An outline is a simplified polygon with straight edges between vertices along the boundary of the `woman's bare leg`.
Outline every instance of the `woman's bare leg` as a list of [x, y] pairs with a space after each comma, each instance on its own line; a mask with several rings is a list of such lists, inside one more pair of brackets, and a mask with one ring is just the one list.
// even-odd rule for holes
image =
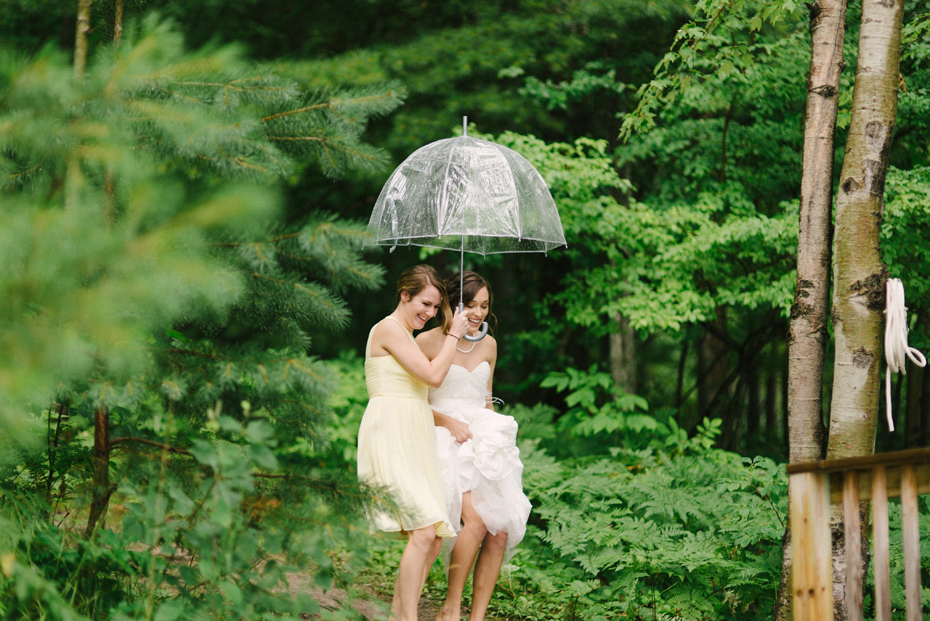
[[422, 594], [423, 589], [431, 568], [441, 552], [442, 546], [442, 539], [437, 536], [431, 546], [425, 563], [419, 592]]
[[472, 605], [468, 621], [483, 621], [490, 601], [491, 596], [499, 576], [506, 547], [507, 535], [506, 531], [500, 531], [495, 535], [487, 534], [484, 538], [474, 572]]
[[424, 567], [437, 540], [435, 527], [432, 525], [409, 532], [408, 541], [401, 559], [395, 587], [392, 609], [392, 616], [401, 621], [417, 621], [417, 609], [420, 595], [425, 577]]
[[473, 508], [471, 496], [471, 492], [465, 492], [462, 497], [462, 515], [463, 527], [456, 540], [451, 557], [448, 578], [447, 595], [443, 606], [437, 618], [438, 621], [459, 621], [462, 597], [465, 584], [477, 557], [482, 541], [487, 533], [487, 529], [479, 514]]

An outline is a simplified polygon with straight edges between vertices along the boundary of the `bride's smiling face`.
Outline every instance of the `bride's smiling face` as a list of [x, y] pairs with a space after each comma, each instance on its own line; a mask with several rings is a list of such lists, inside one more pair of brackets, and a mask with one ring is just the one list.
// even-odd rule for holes
[[490, 297], [487, 287], [482, 287], [475, 295], [473, 299], [465, 305], [464, 313], [469, 322], [469, 331], [475, 331], [479, 330], [483, 321], [485, 321], [489, 313]]

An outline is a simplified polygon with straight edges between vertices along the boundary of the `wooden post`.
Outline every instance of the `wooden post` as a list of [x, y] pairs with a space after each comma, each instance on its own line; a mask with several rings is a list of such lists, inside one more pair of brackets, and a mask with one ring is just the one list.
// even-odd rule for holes
[[917, 504], [917, 481], [915, 465], [906, 465], [902, 467], [901, 482], [901, 495], [903, 540], [905, 575], [906, 609], [906, 621], [920, 621], [922, 617], [921, 612], [920, 581], [920, 553]]
[[793, 566], [792, 573], [792, 607], [794, 621], [823, 621], [833, 618], [833, 608], [829, 486], [827, 476], [819, 472], [806, 472], [793, 475], [789, 480], [789, 495], [791, 499], [790, 516], [792, 527]]
[[843, 512], [845, 547], [847, 571], [846, 576], [846, 595], [847, 621], [862, 621], [862, 608], [863, 602], [862, 579], [863, 575], [862, 566], [859, 491], [859, 481], [858, 472], [854, 470], [844, 471], [843, 484]]
[[885, 466], [875, 466], [872, 472], [872, 524], [874, 552], [873, 561], [873, 567], [875, 586], [875, 609], [876, 621], [891, 621], [890, 580], [888, 516], [887, 497], [887, 474]]

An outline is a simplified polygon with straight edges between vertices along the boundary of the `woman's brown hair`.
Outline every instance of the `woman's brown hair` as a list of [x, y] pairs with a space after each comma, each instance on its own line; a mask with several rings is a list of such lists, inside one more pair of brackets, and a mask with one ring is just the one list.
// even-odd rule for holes
[[410, 300], [421, 292], [429, 285], [435, 286], [440, 293], [441, 297], [440, 306], [436, 314], [436, 318], [441, 327], [444, 334], [448, 333], [451, 323], [452, 314], [450, 310], [449, 301], [445, 284], [434, 268], [428, 265], [422, 264], [406, 269], [401, 275], [397, 283], [396, 304], [401, 303], [401, 294], [404, 292], [408, 293]]
[[460, 295], [462, 303], [467, 306], [482, 288], [486, 288], [489, 296], [487, 320], [491, 329], [496, 328], [497, 319], [491, 310], [493, 299], [493, 293], [488, 281], [475, 272], [466, 270], [461, 277], [458, 273], [445, 280], [445, 285], [448, 295], [450, 305], [455, 306], [459, 303]]

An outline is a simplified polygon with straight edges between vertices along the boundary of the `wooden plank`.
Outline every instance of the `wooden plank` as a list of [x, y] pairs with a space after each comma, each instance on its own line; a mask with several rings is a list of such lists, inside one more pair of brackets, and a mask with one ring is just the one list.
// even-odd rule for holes
[[827, 472], [842, 471], [851, 469], [862, 470], [867, 470], [879, 465], [888, 467], [892, 466], [913, 465], [930, 463], [930, 448], [922, 448], [902, 451], [869, 455], [856, 457], [795, 463], [787, 465], [786, 470], [789, 475], [804, 472]]
[[891, 621], [890, 576], [888, 510], [886, 492], [886, 470], [884, 466], [877, 466], [872, 472], [871, 480], [872, 484], [871, 494], [872, 498], [872, 528], [874, 552], [873, 557], [873, 569], [875, 585], [875, 609], [876, 621]]
[[843, 512], [845, 551], [847, 568], [846, 577], [846, 595], [847, 621], [862, 621], [863, 592], [862, 587], [863, 572], [862, 567], [861, 540], [858, 471], [846, 471], [844, 475], [843, 488]]
[[821, 621], [833, 618], [832, 570], [828, 476], [821, 473], [810, 472], [793, 475], [789, 480], [790, 513], [793, 553], [792, 582], [792, 608], [794, 621]]
[[[888, 498], [895, 498], [900, 496], [901, 476], [901, 467], [895, 466], [886, 467], [886, 489]], [[915, 464], [918, 494], [930, 494], [930, 464]], [[834, 505], [841, 503], [843, 498], [843, 473], [834, 471], [830, 476], [831, 501]], [[859, 471], [859, 499], [864, 502], [871, 500], [871, 470]]]
[[920, 582], [920, 560], [916, 470], [913, 466], [905, 466], [902, 470], [901, 489], [902, 523], [905, 573], [906, 613], [906, 621], [921, 621]]

